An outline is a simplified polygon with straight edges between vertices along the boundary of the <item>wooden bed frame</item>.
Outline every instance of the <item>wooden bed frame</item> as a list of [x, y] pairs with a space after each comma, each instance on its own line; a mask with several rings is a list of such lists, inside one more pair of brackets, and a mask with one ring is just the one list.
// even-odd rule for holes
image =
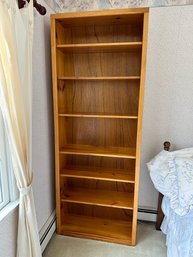
[[[163, 220], [164, 216], [164, 215], [162, 211], [161, 207], [163, 196], [160, 192], [159, 194], [158, 203], [157, 214], [156, 229], [156, 230], [160, 230], [161, 224]], [[163, 143], [164, 147], [164, 150], [169, 151], [171, 146], [171, 143], [167, 141]]]

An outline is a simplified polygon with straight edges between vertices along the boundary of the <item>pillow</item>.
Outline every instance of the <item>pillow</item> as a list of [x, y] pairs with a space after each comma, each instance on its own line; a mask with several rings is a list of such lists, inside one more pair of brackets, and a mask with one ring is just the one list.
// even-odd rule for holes
[[174, 152], [161, 151], [158, 155], [153, 158], [147, 165], [150, 172], [150, 176], [154, 184], [155, 188], [165, 196], [167, 196], [170, 200], [170, 206], [173, 211], [178, 215], [182, 216], [188, 213], [193, 207], [193, 156], [192, 151], [193, 153], [193, 148], [188, 148], [190, 149], [185, 149]]
[[177, 194], [177, 190], [175, 187], [176, 182], [175, 169], [175, 165], [174, 158], [171, 154], [171, 153], [164, 150], [163, 150], [148, 163], [147, 164], [148, 168], [150, 172], [150, 176], [154, 185], [156, 189], [164, 195], [170, 198], [171, 200], [171, 198], [174, 193], [174, 189], [175, 189]]

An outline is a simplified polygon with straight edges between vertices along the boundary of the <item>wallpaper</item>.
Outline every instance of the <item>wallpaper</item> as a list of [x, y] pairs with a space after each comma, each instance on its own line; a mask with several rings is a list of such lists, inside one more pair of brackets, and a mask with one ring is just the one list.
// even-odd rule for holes
[[113, 9], [124, 8], [141, 7], [156, 7], [161, 6], [182, 5], [188, 5], [193, 4], [193, 0], [45, 0], [50, 7], [56, 12], [61, 12], [82, 11], [96, 10]]

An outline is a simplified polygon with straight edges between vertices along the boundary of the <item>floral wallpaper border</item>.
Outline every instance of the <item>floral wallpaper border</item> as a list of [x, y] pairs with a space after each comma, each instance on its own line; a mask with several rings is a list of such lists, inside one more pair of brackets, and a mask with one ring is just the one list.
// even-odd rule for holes
[[64, 12], [79, 11], [100, 10], [111, 9], [139, 7], [158, 7], [162, 6], [183, 5], [189, 5], [193, 4], [193, 0], [43, 0], [56, 12]]

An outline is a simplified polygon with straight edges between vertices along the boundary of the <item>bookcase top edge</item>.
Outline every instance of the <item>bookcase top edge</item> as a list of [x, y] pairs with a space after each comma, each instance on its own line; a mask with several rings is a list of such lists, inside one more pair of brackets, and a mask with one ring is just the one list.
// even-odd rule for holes
[[62, 19], [75, 18], [88, 17], [86, 18], [93, 17], [103, 16], [120, 15], [125, 15], [142, 14], [147, 13], [149, 12], [149, 8], [130, 8], [126, 9], [119, 9], [105, 10], [89, 11], [73, 12], [69, 12], [53, 14], [50, 15], [51, 19], [62, 20]]

